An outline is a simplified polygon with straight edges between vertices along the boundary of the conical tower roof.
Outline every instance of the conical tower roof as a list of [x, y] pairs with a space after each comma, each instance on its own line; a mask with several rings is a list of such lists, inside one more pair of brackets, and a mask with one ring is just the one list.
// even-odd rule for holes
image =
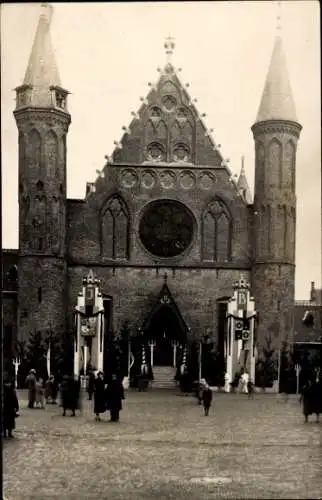
[[247, 204], [252, 204], [253, 200], [252, 194], [247, 180], [244, 164], [244, 157], [242, 157], [242, 164], [240, 173], [239, 178], [237, 182], [237, 186], [238, 192], [242, 195], [244, 199]]
[[53, 11], [53, 7], [49, 4], [45, 3], [41, 5], [41, 10], [36, 33], [24, 78], [23, 85], [31, 88], [30, 99], [28, 104], [32, 106], [43, 107], [52, 107], [52, 102], [51, 87], [61, 87], [61, 83], [51, 39], [50, 28]]
[[269, 120], [287, 120], [297, 122], [296, 112], [290, 83], [288, 73], [285, 55], [281, 36], [277, 36], [275, 42], [270, 64], [265, 84], [259, 109], [256, 121], [256, 123]]

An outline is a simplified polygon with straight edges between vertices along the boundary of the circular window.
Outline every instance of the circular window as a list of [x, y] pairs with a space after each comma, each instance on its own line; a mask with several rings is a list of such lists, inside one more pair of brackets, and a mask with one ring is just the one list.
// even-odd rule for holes
[[193, 236], [193, 216], [186, 206], [178, 202], [170, 200], [158, 200], [149, 204], [144, 213], [141, 219], [139, 227], [139, 232], [141, 240], [146, 249], [154, 255], [160, 257], [174, 257], [182, 253], [191, 243]]
[[147, 149], [147, 160], [155, 161], [159, 161], [163, 160], [164, 153], [163, 152], [163, 148], [161, 144], [157, 143], [153, 143], [149, 145]]
[[180, 161], [187, 162], [189, 158], [190, 154], [190, 152], [188, 146], [184, 144], [178, 144], [174, 147], [173, 156], [174, 161]]
[[162, 100], [163, 105], [167, 112], [168, 111], [172, 111], [175, 107], [177, 103], [177, 102], [174, 96], [170, 95], [165, 95]]
[[155, 106], [151, 108], [150, 114], [151, 118], [161, 118], [161, 109]]

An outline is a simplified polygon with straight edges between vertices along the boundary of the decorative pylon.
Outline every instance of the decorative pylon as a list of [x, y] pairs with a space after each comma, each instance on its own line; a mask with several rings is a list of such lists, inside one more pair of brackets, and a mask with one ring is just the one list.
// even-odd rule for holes
[[142, 356], [141, 373], [142, 375], [147, 374], [147, 368], [146, 357], [145, 348], [142, 344]]
[[182, 362], [181, 365], [180, 370], [181, 374], [183, 374], [186, 368], [187, 364], [187, 346], [185, 346], [183, 352]]

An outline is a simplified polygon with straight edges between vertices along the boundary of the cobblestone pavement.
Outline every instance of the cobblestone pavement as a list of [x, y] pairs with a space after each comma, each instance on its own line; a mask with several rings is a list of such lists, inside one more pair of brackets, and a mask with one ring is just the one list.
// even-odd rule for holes
[[82, 413], [74, 417], [62, 417], [59, 406], [50, 405], [44, 410], [27, 408], [26, 393], [20, 393], [21, 413], [13, 441], [4, 440], [4, 491], [6, 500], [109, 499], [113, 500], [192, 499], [236, 498], [299, 499], [322, 497], [322, 453], [321, 444], [322, 424], [315, 423], [315, 417], [309, 424], [304, 424], [300, 406], [295, 396], [286, 403], [277, 400], [274, 395], [256, 395], [252, 401], [243, 395], [216, 394], [209, 417], [203, 416], [202, 407], [198, 406], [195, 399], [171, 392], [154, 390], [146, 393], [130, 392], [127, 396], [119, 423], [108, 423], [108, 415], [103, 422], [94, 422], [91, 403], [84, 399]]

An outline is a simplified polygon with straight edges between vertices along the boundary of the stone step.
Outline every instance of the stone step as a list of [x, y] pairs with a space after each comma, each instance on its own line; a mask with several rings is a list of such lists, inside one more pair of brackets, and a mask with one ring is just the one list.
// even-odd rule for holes
[[167, 366], [154, 366], [153, 369], [154, 380], [152, 382], [152, 388], [159, 389], [176, 389], [176, 384], [174, 378], [176, 371], [175, 367]]

